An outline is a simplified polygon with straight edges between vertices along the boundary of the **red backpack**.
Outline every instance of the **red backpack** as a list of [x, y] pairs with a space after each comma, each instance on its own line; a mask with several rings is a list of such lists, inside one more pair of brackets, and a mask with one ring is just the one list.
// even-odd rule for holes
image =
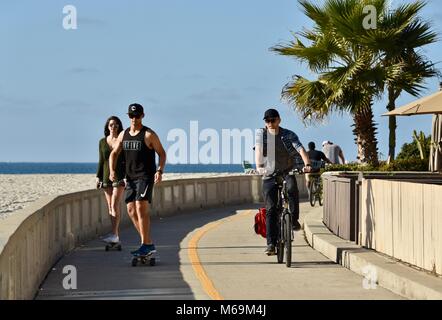
[[266, 208], [260, 208], [258, 213], [255, 216], [255, 222], [254, 227], [255, 233], [260, 235], [265, 238], [266, 238]]

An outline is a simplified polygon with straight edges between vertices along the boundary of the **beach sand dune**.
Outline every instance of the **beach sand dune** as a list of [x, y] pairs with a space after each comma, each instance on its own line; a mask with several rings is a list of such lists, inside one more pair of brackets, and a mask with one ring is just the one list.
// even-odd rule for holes
[[[19, 175], [5, 174], [0, 174], [0, 220], [23, 208], [42, 197], [50, 195], [58, 195], [93, 189], [95, 188], [95, 174], [28, 174]], [[226, 173], [170, 173], [164, 175], [163, 180], [194, 178], [200, 178], [230, 175]]]

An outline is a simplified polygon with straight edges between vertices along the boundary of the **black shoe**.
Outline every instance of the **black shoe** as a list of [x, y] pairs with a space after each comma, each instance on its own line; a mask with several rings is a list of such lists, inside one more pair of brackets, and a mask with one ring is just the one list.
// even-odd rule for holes
[[276, 255], [276, 253], [275, 246], [273, 244], [269, 244], [271, 245], [268, 245], [266, 250], [265, 253], [269, 256]]
[[302, 229], [302, 228], [298, 220], [293, 220], [293, 229], [294, 231], [298, 231]]

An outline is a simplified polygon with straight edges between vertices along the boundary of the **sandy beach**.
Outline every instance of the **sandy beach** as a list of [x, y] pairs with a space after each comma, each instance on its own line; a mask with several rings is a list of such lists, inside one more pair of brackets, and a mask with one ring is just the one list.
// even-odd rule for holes
[[[95, 174], [38, 174], [22, 175], [0, 174], [0, 220], [25, 207], [31, 203], [44, 196], [53, 195], [58, 195], [87, 190], [95, 188]], [[220, 173], [165, 173], [163, 180], [181, 179], [188, 178], [199, 178], [230, 175], [236, 175], [238, 174]]]

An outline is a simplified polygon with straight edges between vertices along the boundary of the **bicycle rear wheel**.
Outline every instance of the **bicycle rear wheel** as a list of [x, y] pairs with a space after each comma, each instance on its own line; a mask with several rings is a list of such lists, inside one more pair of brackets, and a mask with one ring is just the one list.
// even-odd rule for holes
[[316, 183], [316, 196], [320, 206], [324, 205], [323, 204], [322, 183], [320, 176], [317, 181], [316, 179], [315, 185]]
[[311, 181], [309, 191], [309, 201], [312, 207], [314, 207], [316, 202], [316, 190], [315, 181]]
[[286, 265], [287, 267], [291, 267], [292, 252], [292, 224], [290, 214], [288, 212], [284, 214], [284, 241], [286, 260]]

